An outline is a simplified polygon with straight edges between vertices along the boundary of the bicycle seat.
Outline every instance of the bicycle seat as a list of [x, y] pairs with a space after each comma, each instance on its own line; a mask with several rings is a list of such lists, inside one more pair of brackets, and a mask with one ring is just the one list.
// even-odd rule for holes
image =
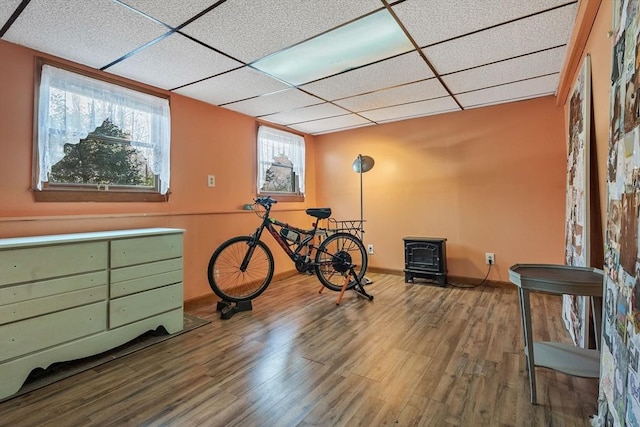
[[310, 209], [306, 209], [306, 213], [311, 216], [320, 219], [325, 219], [330, 217], [331, 215], [331, 208], [308, 208]]

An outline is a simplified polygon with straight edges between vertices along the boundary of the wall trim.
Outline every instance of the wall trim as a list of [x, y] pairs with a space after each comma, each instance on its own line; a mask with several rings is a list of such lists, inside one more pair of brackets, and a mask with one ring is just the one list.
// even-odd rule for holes
[[602, 1], [603, 0], [581, 0], [579, 3], [573, 31], [567, 49], [565, 61], [560, 76], [556, 99], [556, 105], [564, 105], [570, 91], [574, 78], [576, 72], [581, 63], [585, 47]]
[[[215, 306], [220, 299], [212, 290], [211, 293], [197, 297], [184, 301], [183, 307], [185, 311], [195, 310], [204, 306]], [[285, 272], [274, 274], [270, 286], [274, 284], [274, 282], [301, 274], [296, 270], [290, 270]]]
[[[466, 287], [480, 284], [482, 282], [482, 278], [447, 275], [447, 282], [449, 283], [454, 282], [465, 286]], [[404, 271], [402, 270], [374, 267], [368, 267], [367, 271], [373, 273], [386, 274], [400, 276], [404, 276]], [[494, 280], [487, 280], [486, 285], [497, 287], [513, 287], [514, 285], [510, 282]], [[437, 281], [433, 281], [433, 285], [437, 285]], [[430, 283], [430, 281], [419, 283]], [[455, 286], [454, 284], [449, 286]]]
[[[48, 221], [64, 220], [65, 221], [71, 220], [98, 219], [103, 219], [136, 218], [159, 217], [191, 216], [208, 215], [244, 214], [249, 213], [255, 214], [254, 210], [228, 210], [224, 211], [194, 211], [172, 212], [151, 212], [116, 214], [95, 214], [73, 215], [37, 216], [13, 217], [0, 217], [0, 223], [5, 222]], [[288, 212], [305, 211], [305, 208], [286, 208], [282, 209], [273, 209], [272, 212]]]

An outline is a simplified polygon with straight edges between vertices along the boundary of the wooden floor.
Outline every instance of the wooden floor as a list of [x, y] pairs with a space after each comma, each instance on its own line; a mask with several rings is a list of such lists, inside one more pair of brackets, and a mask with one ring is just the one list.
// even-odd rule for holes
[[[335, 305], [336, 293], [326, 290], [319, 295], [320, 284], [314, 276], [298, 276], [277, 282], [253, 303], [253, 312], [239, 313], [228, 320], [220, 320], [213, 304], [189, 310], [193, 314], [213, 320], [210, 324], [104, 365], [0, 404], [0, 426], [244, 426], [525, 426], [589, 426], [589, 416], [596, 412], [597, 380], [576, 378], [538, 368], [538, 405], [531, 405], [525, 367], [517, 295], [511, 286], [470, 289], [442, 288], [430, 283], [406, 284], [401, 276], [369, 274], [374, 283], [366, 287], [376, 297], [372, 303], [348, 291], [339, 307]], [[533, 295], [534, 338], [569, 342], [562, 324], [560, 297]]]

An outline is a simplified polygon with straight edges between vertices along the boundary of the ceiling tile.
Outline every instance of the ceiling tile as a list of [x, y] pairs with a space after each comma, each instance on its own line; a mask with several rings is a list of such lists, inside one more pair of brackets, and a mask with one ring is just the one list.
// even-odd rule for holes
[[320, 102], [317, 98], [295, 89], [290, 89], [224, 105], [225, 108], [240, 112], [252, 116], [260, 116], [293, 109], [300, 107], [314, 104]]
[[545, 10], [562, 4], [566, 4], [568, 0], [536, 0], [516, 1], [494, 0], [456, 0], [454, 7], [450, 2], [441, 0], [408, 0], [394, 6], [393, 9], [417, 43], [421, 47], [458, 36]]
[[437, 79], [434, 78], [424, 81], [408, 84], [374, 92], [363, 95], [337, 100], [334, 102], [343, 107], [352, 111], [357, 112], [407, 103], [441, 97], [448, 95], [447, 91]]
[[318, 135], [344, 131], [352, 129], [360, 128], [373, 125], [373, 123], [369, 122], [367, 122], [367, 123], [349, 126], [340, 127], [340, 128], [327, 129], [325, 130], [312, 133], [312, 135]]
[[252, 69], [244, 66], [243, 68], [225, 73], [203, 81], [186, 86], [174, 91], [177, 93], [217, 105], [241, 100], [289, 88], [287, 85]]
[[319, 1], [297, 0], [253, 0], [251, 1], [228, 1], [192, 23], [184, 27], [182, 31], [238, 59], [248, 63], [319, 34], [382, 7], [380, 0], [327, 0]]
[[85, 0], [81, 2], [70, 2], [66, 0], [32, 0], [4, 36], [3, 39], [96, 68], [100, 68], [127, 54], [144, 44], [167, 32], [167, 28], [151, 20], [114, 2], [106, 0]]
[[492, 86], [540, 76], [553, 73], [560, 73], [566, 50], [565, 45], [561, 47], [496, 63], [448, 75], [442, 77], [445, 83], [453, 93], [458, 93], [485, 88]]
[[325, 118], [347, 114], [348, 111], [329, 103], [323, 103], [281, 112], [261, 117], [262, 119], [276, 123], [286, 125]]
[[439, 74], [445, 74], [541, 50], [566, 44], [569, 39], [572, 28], [567, 22], [573, 23], [576, 7], [575, 3], [571, 5], [526, 19], [490, 29], [427, 48], [422, 50]]
[[0, 4], [0, 27], [1, 29], [12, 15], [22, 0], [3, 0]]
[[[173, 89], [176, 93], [315, 134], [457, 110], [456, 99], [469, 108], [554, 94], [579, 0], [454, 0], [406, 0], [385, 2], [378, 0], [244, 0], [161, 0], [31, 0], [2, 39], [91, 67], [101, 68], [124, 57], [106, 71], [161, 88]], [[300, 86], [301, 90], [243, 63], [255, 61], [317, 37], [339, 27], [346, 31], [355, 20], [366, 23], [365, 16], [385, 15], [385, 4], [390, 4], [405, 28], [423, 49], [358, 68], [354, 65], [338, 68], [350, 70]], [[0, 26], [10, 17], [23, 0], [0, 0]], [[455, 99], [447, 97], [447, 92], [420, 54], [425, 54], [449, 89], [457, 94]], [[178, 27], [211, 7], [207, 12], [176, 33], [169, 32], [168, 27]], [[369, 24], [366, 31], [383, 33], [377, 24]], [[236, 62], [221, 51], [244, 62]], [[343, 47], [341, 42], [330, 45]]]
[[138, 0], [119, 0], [122, 2], [174, 28], [182, 24], [192, 17], [203, 11], [213, 4], [217, 3], [217, 0], [191, 0], [187, 1], [181, 0], [164, 0], [160, 1]]
[[372, 124], [367, 120], [354, 114], [340, 116], [301, 123], [289, 127], [307, 133], [313, 134], [344, 128]]
[[401, 105], [362, 112], [361, 115], [373, 121], [377, 122], [398, 120], [413, 117], [425, 116], [448, 111], [456, 111], [461, 109], [450, 96], [441, 98], [417, 102]]
[[499, 102], [508, 102], [521, 99], [525, 99], [543, 96], [556, 93], [558, 81], [558, 75], [545, 76], [523, 81], [461, 94], [455, 96], [464, 108], [469, 108], [498, 103]]
[[165, 89], [172, 89], [199, 80], [242, 66], [242, 64], [190, 40], [180, 34], [174, 33], [161, 41], [110, 67], [106, 71]]
[[411, 52], [406, 54], [357, 69], [302, 86], [303, 89], [327, 100], [333, 100], [366, 93], [394, 86], [426, 79], [434, 75], [417, 52]]

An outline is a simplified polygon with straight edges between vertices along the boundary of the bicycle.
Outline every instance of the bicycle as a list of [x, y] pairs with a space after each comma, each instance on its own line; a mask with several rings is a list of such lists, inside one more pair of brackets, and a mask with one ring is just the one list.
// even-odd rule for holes
[[[319, 221], [331, 217], [331, 208], [306, 208], [307, 215], [315, 218], [311, 229], [303, 229], [277, 220], [270, 216], [271, 208], [277, 201], [268, 196], [254, 199], [254, 209], [257, 215], [262, 218], [261, 224], [252, 235], [234, 237], [221, 244], [210, 258], [207, 273], [209, 284], [214, 293], [223, 300], [218, 303], [218, 311], [233, 313], [251, 309], [250, 301], [264, 292], [272, 281], [274, 270], [274, 259], [271, 250], [261, 239], [263, 231], [267, 230], [294, 263], [297, 270], [302, 273], [315, 274], [323, 286], [333, 291], [343, 291], [350, 288], [370, 300], [374, 298], [363, 289], [361, 282], [367, 268], [368, 260], [366, 249], [360, 239], [350, 233], [338, 231], [327, 235], [326, 230], [319, 228]], [[316, 244], [320, 237], [326, 235], [317, 246]]]

